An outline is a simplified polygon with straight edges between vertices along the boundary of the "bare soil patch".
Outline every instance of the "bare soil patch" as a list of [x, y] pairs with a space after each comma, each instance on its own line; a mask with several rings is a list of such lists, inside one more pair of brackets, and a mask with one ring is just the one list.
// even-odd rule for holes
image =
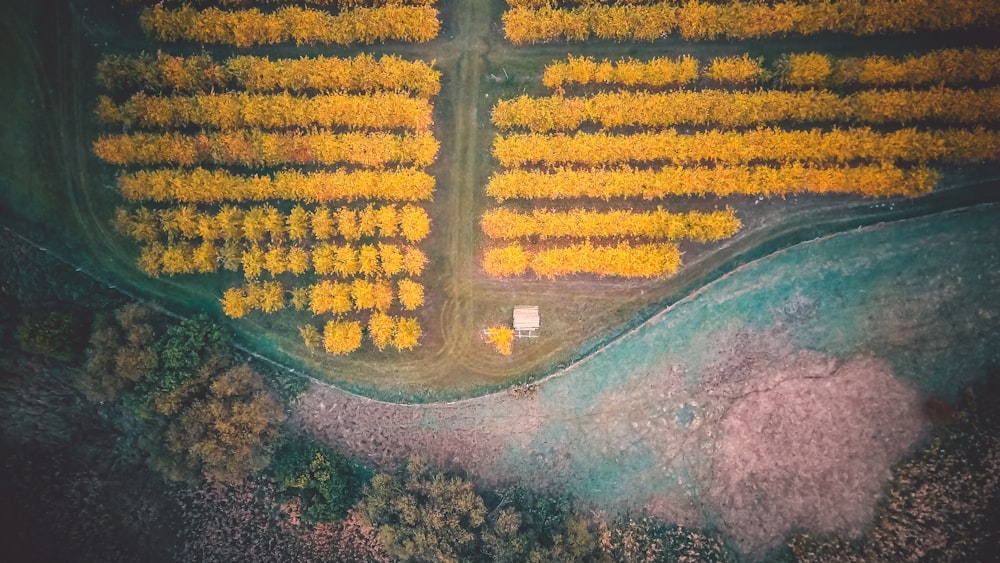
[[719, 509], [726, 528], [750, 554], [779, 542], [790, 530], [801, 529], [851, 536], [859, 536], [872, 517], [883, 484], [890, 476], [890, 470], [923, 432], [926, 422], [917, 391], [893, 375], [885, 363], [863, 357], [843, 364], [815, 354], [803, 354], [797, 369], [761, 374], [734, 402], [720, 424], [719, 455], [709, 496]]

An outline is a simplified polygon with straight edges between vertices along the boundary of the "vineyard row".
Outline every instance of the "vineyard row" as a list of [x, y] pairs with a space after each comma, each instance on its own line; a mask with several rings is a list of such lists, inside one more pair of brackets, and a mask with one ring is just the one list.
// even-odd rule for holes
[[344, 127], [350, 129], [388, 129], [403, 128], [421, 132], [428, 131], [433, 124], [431, 103], [424, 99], [410, 97], [404, 94], [386, 92], [363, 96], [337, 94], [308, 97], [296, 96], [286, 93], [269, 95], [240, 93], [200, 94], [189, 96], [150, 96], [139, 93], [119, 105], [106, 96], [100, 96], [96, 113], [101, 122], [112, 124], [119, 123], [128, 128], [174, 128], [192, 126], [229, 130], [256, 127], [268, 129], [295, 127]]
[[619, 210], [602, 212], [579, 209], [563, 212], [544, 210], [534, 210], [528, 214], [504, 208], [497, 208], [486, 211], [481, 219], [481, 229], [491, 239], [515, 239], [537, 236], [541, 239], [578, 237], [582, 238], [631, 237], [659, 240], [671, 240], [686, 239], [702, 242], [721, 240], [733, 236], [742, 225], [732, 209], [707, 213], [693, 212], [677, 214], [668, 212], [660, 208], [651, 212], [640, 212]]
[[182, 57], [159, 52], [155, 55], [145, 54], [135, 56], [109, 55], [98, 63], [97, 76], [103, 87], [112, 90], [147, 90], [198, 93], [242, 89], [252, 93], [263, 93], [285, 91], [296, 93], [307, 92], [332, 93], [373, 93], [382, 91], [409, 92], [419, 97], [429, 98], [439, 94], [441, 73], [424, 61], [408, 61], [393, 55], [384, 55], [377, 59], [366, 53], [352, 58], [312, 57], [273, 60], [254, 56], [235, 56], [218, 63], [209, 53]]
[[408, 169], [393, 171], [343, 171], [304, 173], [292, 170], [280, 171], [270, 175], [241, 176], [227, 171], [196, 168], [189, 170], [176, 170], [172, 169], [139, 171], [120, 175], [117, 183], [123, 196], [132, 201], [148, 200], [158, 202], [203, 203], [220, 203], [226, 201], [260, 201], [282, 199], [316, 203], [335, 201], [378, 200], [406, 202], [425, 201], [431, 199], [435, 184], [434, 178], [423, 171]]
[[[397, 318], [381, 313], [374, 313], [370, 318], [367, 325], [367, 334], [374, 345], [381, 351], [390, 344], [399, 351], [409, 350], [417, 346], [422, 331], [417, 319], [405, 317]], [[337, 355], [348, 354], [360, 348], [363, 334], [360, 321], [338, 321], [330, 320], [325, 325], [322, 335], [314, 325], [308, 324], [300, 328], [300, 333], [307, 347], [315, 348], [322, 344], [326, 352]]]
[[817, 53], [788, 54], [778, 59], [772, 68], [766, 68], [760, 60], [747, 56], [714, 58], [704, 66], [688, 54], [675, 58], [658, 57], [646, 61], [623, 59], [616, 62], [571, 56], [565, 61], [558, 61], [545, 66], [542, 82], [547, 87], [558, 90], [567, 86], [596, 84], [623, 87], [648, 86], [652, 87], [683, 86], [702, 78], [718, 82], [734, 84], [764, 83], [773, 78], [780, 83], [800, 87], [816, 87], [849, 85], [884, 86], [943, 84], [957, 85], [974, 82], [990, 83], [1000, 77], [1000, 49], [937, 49], [923, 55], [898, 59], [877, 55], [861, 58], [839, 58]]
[[245, 47], [291, 42], [298, 44], [368, 44], [383, 41], [424, 42], [434, 39], [439, 34], [440, 24], [437, 10], [428, 6], [409, 6], [389, 5], [371, 8], [360, 7], [333, 14], [327, 11], [285, 6], [273, 12], [262, 12], [256, 8], [230, 11], [211, 8], [200, 10], [187, 6], [171, 9], [157, 5], [144, 9], [140, 17], [140, 24], [144, 32], [156, 40], [164, 42], [194, 42], [206, 44], [224, 44]]
[[205, 164], [229, 166], [270, 167], [286, 164], [303, 165], [317, 165], [350, 164], [380, 169], [391, 164], [425, 167], [434, 162], [440, 145], [429, 132], [399, 135], [383, 132], [359, 132], [337, 133], [319, 130], [309, 131], [273, 132], [251, 129], [210, 133], [185, 134], [176, 132], [104, 135], [92, 144], [94, 153], [106, 162], [118, 165], [164, 165], [191, 166]]
[[222, 299], [224, 313], [231, 318], [240, 318], [253, 311], [272, 313], [291, 305], [297, 310], [308, 310], [315, 315], [331, 313], [336, 315], [373, 310], [384, 312], [389, 311], [397, 301], [403, 310], [413, 311], [424, 303], [424, 289], [422, 285], [409, 279], [401, 280], [394, 285], [386, 280], [368, 280], [358, 278], [349, 283], [326, 280], [304, 287], [286, 288], [280, 281], [269, 281], [254, 283], [226, 290]]
[[151, 276], [217, 272], [221, 268], [233, 271], [242, 270], [245, 278], [251, 280], [259, 278], [264, 272], [276, 276], [286, 273], [301, 275], [312, 272], [318, 275], [333, 275], [343, 278], [361, 276], [371, 278], [390, 278], [400, 275], [419, 276], [428, 262], [424, 253], [415, 247], [386, 244], [353, 246], [322, 243], [309, 249], [299, 246], [272, 245], [264, 248], [254, 244], [244, 245], [231, 242], [220, 246], [210, 241], [204, 241], [200, 244], [177, 242], [163, 244], [156, 242], [144, 246], [139, 257], [139, 268]]
[[588, 122], [606, 129], [632, 126], [663, 127], [684, 124], [735, 127], [787, 121], [799, 123], [818, 122], [908, 123], [918, 121], [943, 121], [955, 123], [992, 123], [1000, 119], [1000, 86], [978, 90], [935, 87], [928, 90], [865, 91], [843, 96], [828, 91], [814, 90], [791, 92], [771, 90], [748, 92], [729, 92], [713, 90], [657, 93], [631, 92], [602, 93], [589, 97], [522, 97], [500, 101], [493, 107], [492, 122], [501, 129], [525, 128], [533, 132], [570, 131]]
[[224, 205], [215, 213], [203, 211], [191, 205], [161, 209], [141, 207], [133, 211], [118, 209], [115, 225], [119, 232], [141, 242], [155, 242], [163, 235], [169, 240], [184, 239], [190, 240], [262, 242], [266, 239], [273, 243], [288, 241], [301, 243], [310, 239], [321, 242], [340, 237], [348, 241], [377, 237], [385, 239], [401, 236], [408, 242], [413, 243], [424, 239], [430, 231], [430, 219], [424, 209], [408, 204], [401, 207], [390, 205], [375, 206], [370, 204], [360, 210], [344, 207], [336, 209], [321, 206], [309, 211], [297, 204], [287, 214], [269, 205], [245, 209]]
[[873, 162], [893, 162], [900, 161], [924, 163], [932, 161], [948, 163], [973, 162], [1000, 158], [1000, 131], [979, 128], [922, 131], [912, 128], [883, 133], [866, 128], [796, 131], [788, 131], [771, 128], [742, 132], [713, 130], [691, 134], [680, 134], [673, 130], [625, 135], [577, 133], [572, 135], [519, 134], [495, 137], [492, 153], [504, 167], [580, 165], [595, 166], [601, 165], [666, 161], [676, 165], [690, 165], [708, 162], [745, 164], [756, 161], [846, 164], [858, 160]]
[[685, 168], [666, 167], [656, 170], [641, 170], [627, 167], [586, 171], [560, 170], [555, 172], [509, 171], [492, 176], [487, 187], [487, 194], [501, 201], [514, 198], [545, 199], [596, 198], [601, 199], [640, 197], [648, 200], [671, 196], [740, 195], [782, 196], [800, 193], [838, 193], [880, 197], [901, 196], [914, 197], [930, 192], [937, 183], [938, 174], [927, 168], [902, 169], [889, 164], [832, 168], [812, 168], [796, 163], [780, 167], [757, 166], [743, 167]]
[[[298, 0], [301, 2], [307, 4], [345, 9], [355, 8], [361, 6], [368, 6], [372, 7], [409, 5], [424, 6], [433, 6], [438, 0]], [[251, 5], [290, 4], [289, 0], [184, 0], [185, 3], [197, 5], [202, 4], [216, 4], [225, 6], [240, 7]]]
[[488, 276], [505, 277], [520, 275], [531, 269], [537, 276], [550, 279], [575, 274], [591, 274], [603, 277], [648, 278], [665, 276], [675, 273], [681, 264], [680, 253], [674, 243], [645, 244], [633, 246], [626, 241], [613, 246], [595, 246], [588, 242], [534, 251], [527, 250], [517, 243], [487, 250], [484, 256], [483, 266]]
[[668, 2], [648, 5], [587, 5], [567, 9], [544, 7], [537, 9], [513, 7], [502, 16], [506, 37], [514, 44], [569, 40], [580, 41], [596, 38], [620, 41], [635, 40], [653, 40], [675, 33], [690, 41], [720, 38], [745, 39], [791, 34], [811, 35], [823, 32], [845, 33], [860, 36], [896, 33], [908, 33], [920, 30], [941, 31], [971, 28], [993, 28], [1000, 22], [1000, 4], [993, 0], [840, 0], [804, 3], [796, 1], [711, 3], [695, 0], [687, 0], [675, 6]]

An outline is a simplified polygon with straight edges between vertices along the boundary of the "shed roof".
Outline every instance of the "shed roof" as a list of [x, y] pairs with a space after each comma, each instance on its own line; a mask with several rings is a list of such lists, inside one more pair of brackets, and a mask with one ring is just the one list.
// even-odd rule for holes
[[518, 306], [514, 308], [513, 317], [513, 326], [515, 330], [539, 329], [540, 325], [539, 306]]

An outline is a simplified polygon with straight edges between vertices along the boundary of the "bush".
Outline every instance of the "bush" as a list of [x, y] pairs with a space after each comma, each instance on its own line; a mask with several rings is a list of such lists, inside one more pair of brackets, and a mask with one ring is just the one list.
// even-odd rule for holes
[[72, 315], [62, 312], [50, 311], [28, 313], [22, 316], [15, 332], [15, 338], [23, 350], [30, 353], [63, 360], [70, 360], [79, 353], [83, 337], [83, 332], [80, 328], [81, 321]]

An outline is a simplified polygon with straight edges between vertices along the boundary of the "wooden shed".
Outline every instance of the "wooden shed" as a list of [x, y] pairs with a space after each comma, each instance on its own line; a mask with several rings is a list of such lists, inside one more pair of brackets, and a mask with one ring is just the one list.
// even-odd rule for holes
[[515, 306], [513, 313], [513, 327], [517, 337], [537, 337], [536, 331], [540, 328], [540, 319], [538, 306]]

